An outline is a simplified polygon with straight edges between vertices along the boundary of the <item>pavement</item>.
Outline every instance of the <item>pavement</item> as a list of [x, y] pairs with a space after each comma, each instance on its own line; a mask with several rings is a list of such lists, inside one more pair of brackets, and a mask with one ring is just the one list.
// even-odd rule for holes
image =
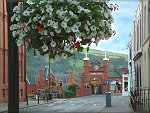
[[[116, 96], [112, 96], [111, 105], [111, 107], [106, 107], [106, 106], [97, 113], [134, 113], [131, 107], [130, 108], [129, 100], [129, 96], [123, 96], [119, 95], [118, 97]], [[26, 102], [20, 102], [19, 104], [19, 108], [21, 109], [29, 107], [38, 106], [45, 104], [57, 102], [55, 101], [65, 101], [69, 99], [53, 99], [47, 102], [46, 100], [44, 101], [45, 100], [40, 100], [38, 105], [38, 101], [36, 100], [29, 100], [28, 105], [26, 105]], [[7, 112], [8, 108], [8, 105], [6, 104], [1, 104], [0, 107], [0, 113], [2, 113]]]
[[[19, 102], [19, 109], [21, 109], [35, 106], [39, 106], [45, 104], [53, 103], [59, 101], [65, 101], [69, 99], [60, 99], [56, 98], [56, 99], [49, 100], [47, 103], [47, 100], [39, 100], [39, 102], [38, 104], [38, 100], [34, 99], [29, 99], [28, 101], [28, 105], [27, 106], [27, 102]], [[4, 104], [0, 104], [0, 113], [4, 113], [8, 111], [8, 103], [2, 103]]]
[[123, 96], [119, 95], [117, 98], [117, 96], [113, 96], [112, 99], [111, 103], [111, 107], [106, 107], [106, 106], [98, 113], [134, 113], [132, 108], [131, 108], [129, 100], [130, 100], [129, 97], [130, 96]]

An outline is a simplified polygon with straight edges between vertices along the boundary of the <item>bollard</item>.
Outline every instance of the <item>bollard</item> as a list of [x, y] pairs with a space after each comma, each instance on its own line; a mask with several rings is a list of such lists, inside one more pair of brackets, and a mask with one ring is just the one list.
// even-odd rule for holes
[[106, 107], [111, 107], [111, 92], [107, 92], [105, 93], [106, 95]]

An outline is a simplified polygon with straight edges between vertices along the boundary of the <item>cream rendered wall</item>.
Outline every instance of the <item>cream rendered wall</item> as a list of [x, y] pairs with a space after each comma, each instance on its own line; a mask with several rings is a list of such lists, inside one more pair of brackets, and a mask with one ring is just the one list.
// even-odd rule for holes
[[143, 87], [150, 87], [150, 58], [149, 47], [150, 39], [149, 26], [150, 22], [149, 22], [150, 20], [148, 18], [149, 15], [148, 14], [150, 13], [149, 4], [150, 0], [144, 0], [142, 1], [141, 1], [143, 5], [142, 13], [143, 19], [142, 17], [143, 24], [143, 28], [144, 28], [142, 37], [143, 41], [142, 46], [142, 54], [143, 52], [142, 59], [142, 75], [144, 76], [144, 80]]

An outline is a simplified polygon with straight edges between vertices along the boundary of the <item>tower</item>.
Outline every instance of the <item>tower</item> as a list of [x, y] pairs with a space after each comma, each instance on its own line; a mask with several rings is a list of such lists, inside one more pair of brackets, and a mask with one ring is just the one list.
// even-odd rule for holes
[[[104, 83], [107, 79], [108, 81], [108, 72], [109, 60], [106, 55], [106, 50], [105, 52], [105, 58], [103, 58], [103, 62], [104, 70]], [[103, 91], [105, 91], [106, 93], [107, 90], [105, 86]]]
[[83, 58], [84, 63], [83, 70], [86, 76], [87, 76], [87, 75], [89, 71], [89, 58], [87, 57], [87, 53], [86, 51], [86, 55], [84, 59]]

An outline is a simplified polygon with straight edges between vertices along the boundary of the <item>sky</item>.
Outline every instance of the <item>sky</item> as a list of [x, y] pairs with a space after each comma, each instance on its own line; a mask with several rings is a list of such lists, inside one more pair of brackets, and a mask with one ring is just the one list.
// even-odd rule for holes
[[117, 11], [113, 11], [112, 16], [113, 14], [114, 19], [114, 23], [112, 24], [112, 28], [115, 29], [116, 33], [116, 35], [112, 37], [107, 40], [102, 40], [98, 43], [97, 47], [94, 43], [89, 47], [92, 49], [96, 49], [104, 51], [109, 51], [113, 52], [118, 53], [128, 54], [128, 51], [127, 46], [130, 38], [129, 35], [131, 32], [133, 26], [133, 22], [135, 18], [133, 17], [135, 16], [137, 7], [139, 2], [136, 0], [112, 0], [109, 2], [115, 4], [119, 5], [119, 9]]

